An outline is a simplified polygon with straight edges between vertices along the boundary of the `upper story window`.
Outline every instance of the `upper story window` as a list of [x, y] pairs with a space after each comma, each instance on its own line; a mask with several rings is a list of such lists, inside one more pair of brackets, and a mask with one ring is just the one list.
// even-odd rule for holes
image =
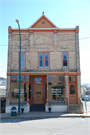
[[39, 68], [44, 68], [42, 67], [49, 68], [49, 53], [47, 52], [39, 52]]
[[63, 52], [63, 67], [68, 67], [68, 53], [67, 52]]
[[22, 52], [21, 55], [21, 68], [25, 68], [25, 53]]
[[49, 67], [49, 53], [44, 53], [45, 55], [45, 67]]
[[39, 67], [43, 67], [43, 53], [39, 53]]

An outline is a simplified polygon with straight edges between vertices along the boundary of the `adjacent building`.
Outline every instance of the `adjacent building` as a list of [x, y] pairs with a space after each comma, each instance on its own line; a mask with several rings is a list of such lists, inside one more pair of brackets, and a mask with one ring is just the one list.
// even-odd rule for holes
[[6, 99], [6, 82], [7, 82], [6, 78], [0, 77], [0, 111], [1, 113], [5, 113]]
[[[33, 106], [43, 105], [45, 107], [45, 111], [49, 112], [48, 111], [48, 107], [50, 106], [51, 108], [51, 112], [83, 112], [82, 108], [81, 95], [81, 78], [80, 65], [79, 42], [79, 27], [63, 29], [59, 28], [55, 25], [43, 14], [33, 25], [26, 29], [21, 29], [21, 84], [21, 99], [20, 97], [21, 104], [24, 108], [24, 111], [27, 112], [31, 111]], [[6, 113], [10, 112], [11, 107], [14, 106], [18, 107], [19, 87], [19, 42], [20, 44], [19, 37], [19, 30], [17, 29], [13, 29], [10, 25], [8, 28], [8, 35], [9, 39], [8, 46], [8, 57], [7, 80], [7, 93], [8, 93], [6, 105]]]

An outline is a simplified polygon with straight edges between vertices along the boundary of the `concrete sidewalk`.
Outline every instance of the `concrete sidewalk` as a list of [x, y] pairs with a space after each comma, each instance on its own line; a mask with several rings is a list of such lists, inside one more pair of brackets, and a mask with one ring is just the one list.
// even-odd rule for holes
[[69, 113], [65, 113], [53, 112], [54, 113], [50, 112], [52, 113], [44, 112], [30, 112], [28, 113], [23, 113], [22, 115], [22, 112], [20, 116], [11, 116], [11, 114], [9, 113], [5, 114], [7, 113], [1, 113], [0, 115], [0, 119], [4, 119], [13, 118], [47, 118], [60, 117], [90, 117], [90, 113], [88, 111], [86, 116], [86, 113], [80, 114]]

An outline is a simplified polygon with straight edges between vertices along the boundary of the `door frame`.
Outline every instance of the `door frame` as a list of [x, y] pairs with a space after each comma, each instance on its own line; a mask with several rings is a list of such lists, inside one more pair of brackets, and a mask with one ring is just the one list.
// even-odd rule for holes
[[[42, 75], [36, 75], [38, 76], [34, 76], [34, 85], [33, 89], [34, 87], [33, 91], [33, 95], [34, 99], [33, 100], [33, 104], [43, 104], [43, 99], [42, 101], [43, 93], [43, 80], [44, 76]], [[41, 90], [41, 94], [42, 92], [41, 97], [41, 102], [39, 103], [34, 102], [36, 101], [36, 100], [35, 87], [37, 86], [41, 86], [42, 87]], [[35, 82], [35, 78], [42, 78], [42, 82], [41, 83], [37, 83]]]
[[[76, 83], [69, 83], [69, 100], [69, 104], [77, 104], [78, 103], [77, 96], [77, 87]], [[75, 90], [76, 94], [71, 94], [70, 93], [70, 85], [75, 85]], [[74, 103], [75, 102], [71, 102], [71, 98], [70, 97], [71, 95], [74, 96], [75, 96], [76, 102]], [[74, 99], [73, 97], [72, 99]]]

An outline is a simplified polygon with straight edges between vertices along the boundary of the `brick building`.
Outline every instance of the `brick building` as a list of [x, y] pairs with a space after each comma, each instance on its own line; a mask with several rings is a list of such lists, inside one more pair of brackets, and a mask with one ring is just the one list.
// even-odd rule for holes
[[[61, 29], [56, 26], [43, 14], [32, 26], [27, 29], [21, 29], [21, 96], [20, 100], [21, 102], [21, 106], [23, 105], [25, 112], [32, 111], [36, 108], [38, 111], [38, 105], [42, 105], [45, 107], [45, 111], [48, 111], [49, 104], [51, 107], [51, 111], [54, 112], [75, 112], [77, 109], [77, 112], [82, 112], [82, 104], [80, 99], [81, 97], [80, 89], [81, 85], [80, 59], [79, 52], [79, 28], [77, 25], [75, 28], [71, 29]], [[8, 58], [7, 87], [7, 91], [9, 94], [8, 98], [7, 96], [6, 108], [6, 112], [10, 112], [10, 108], [14, 105], [14, 106], [18, 107], [18, 89], [19, 85], [18, 81], [19, 71], [19, 30], [17, 29], [12, 29], [10, 25], [8, 28], [9, 39], [8, 48]]]

